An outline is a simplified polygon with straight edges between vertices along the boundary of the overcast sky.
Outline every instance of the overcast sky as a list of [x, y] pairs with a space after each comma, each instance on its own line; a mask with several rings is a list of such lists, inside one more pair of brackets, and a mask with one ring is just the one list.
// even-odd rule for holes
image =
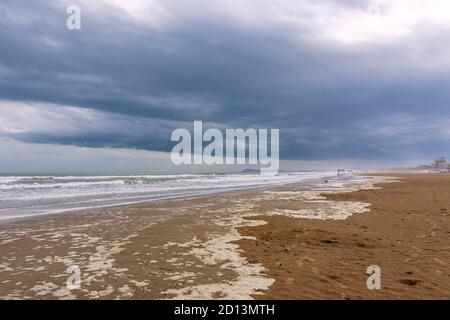
[[[423, 1], [419, 0], [251, 0], [69, 0], [1, 0], [0, 6], [0, 146], [4, 154], [0, 160], [0, 171], [21, 170], [32, 164], [39, 169], [50, 168], [48, 154], [57, 154], [60, 164], [70, 157], [65, 168], [74, 167], [73, 162], [97, 168], [98, 156], [120, 152], [122, 164], [142, 153], [162, 156], [174, 146], [169, 137], [174, 128], [192, 128], [193, 120], [202, 120], [207, 126], [221, 128], [280, 128], [281, 159], [336, 163], [345, 160], [392, 162], [429, 159], [448, 154], [450, 147], [450, 3], [446, 0]], [[66, 9], [71, 3], [81, 7], [81, 30], [68, 30]], [[77, 150], [90, 150], [90, 159], [77, 162]], [[28, 164], [25, 159], [32, 154], [34, 158]], [[42, 155], [35, 159], [37, 147]]]

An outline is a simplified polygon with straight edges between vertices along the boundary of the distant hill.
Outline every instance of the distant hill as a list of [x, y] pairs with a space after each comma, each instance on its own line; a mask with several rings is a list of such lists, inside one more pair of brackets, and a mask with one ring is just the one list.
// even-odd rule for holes
[[248, 174], [259, 174], [260, 172], [260, 170], [258, 169], [245, 169], [241, 171], [241, 173]]

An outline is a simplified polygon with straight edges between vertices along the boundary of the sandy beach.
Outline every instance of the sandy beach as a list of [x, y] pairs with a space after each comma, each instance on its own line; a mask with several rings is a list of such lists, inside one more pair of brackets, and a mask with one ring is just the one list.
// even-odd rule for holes
[[[0, 299], [312, 299], [405, 299], [449, 298], [450, 276], [447, 270], [450, 263], [449, 197], [450, 174], [389, 174], [389, 177], [372, 175], [367, 179], [356, 182], [336, 181], [305, 182], [267, 189], [118, 207], [39, 217], [0, 224]], [[366, 268], [375, 264], [381, 268], [381, 290], [368, 290]], [[66, 284], [74, 269], [80, 270], [80, 288], [68, 288]]]
[[[256, 228], [239, 229], [243, 235], [256, 237], [257, 241], [240, 240], [240, 245], [245, 251], [249, 259], [260, 262], [269, 270], [268, 276], [276, 280], [263, 297], [267, 299], [450, 299], [450, 274], [448, 270], [450, 263], [450, 199], [448, 195], [450, 188], [450, 174], [405, 174], [395, 176], [399, 178], [399, 183], [380, 184], [378, 190], [365, 190], [349, 193], [326, 195], [327, 199], [337, 201], [355, 201], [370, 203], [370, 212], [362, 214], [355, 214], [342, 221], [295, 219], [281, 216], [257, 218], [268, 223]], [[371, 265], [378, 265], [381, 270], [381, 290], [368, 290], [366, 283], [366, 268]]]

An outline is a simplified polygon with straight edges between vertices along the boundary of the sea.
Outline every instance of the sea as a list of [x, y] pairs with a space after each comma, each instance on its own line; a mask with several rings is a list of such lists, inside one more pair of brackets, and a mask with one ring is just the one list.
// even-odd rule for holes
[[310, 180], [336, 177], [336, 172], [298, 172], [280, 173], [272, 176], [256, 174], [143, 174], [127, 175], [123, 174], [113, 175], [51, 175], [0, 175], [0, 220], [6, 220], [31, 217], [42, 215], [123, 205], [134, 204], [171, 199], [189, 198], [212, 194], [223, 193], [305, 182]]

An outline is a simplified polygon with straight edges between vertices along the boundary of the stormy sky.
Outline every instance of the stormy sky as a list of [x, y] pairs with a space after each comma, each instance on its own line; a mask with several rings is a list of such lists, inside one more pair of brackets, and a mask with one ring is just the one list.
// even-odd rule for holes
[[[346, 159], [393, 161], [428, 159], [448, 154], [450, 139], [450, 7], [449, 1], [393, 0], [235, 0], [93, 0], [26, 0], [2, 0], [0, 4], [0, 139], [10, 162], [38, 146], [48, 146], [52, 153], [69, 148], [109, 149], [166, 152], [171, 150], [170, 133], [176, 128], [192, 128], [193, 120], [202, 120], [209, 128], [280, 128], [281, 159], [308, 161], [339, 161]], [[81, 30], [68, 30], [66, 8], [73, 3], [81, 7]], [[15, 154], [5, 149], [13, 145], [21, 147], [22, 152]]]

